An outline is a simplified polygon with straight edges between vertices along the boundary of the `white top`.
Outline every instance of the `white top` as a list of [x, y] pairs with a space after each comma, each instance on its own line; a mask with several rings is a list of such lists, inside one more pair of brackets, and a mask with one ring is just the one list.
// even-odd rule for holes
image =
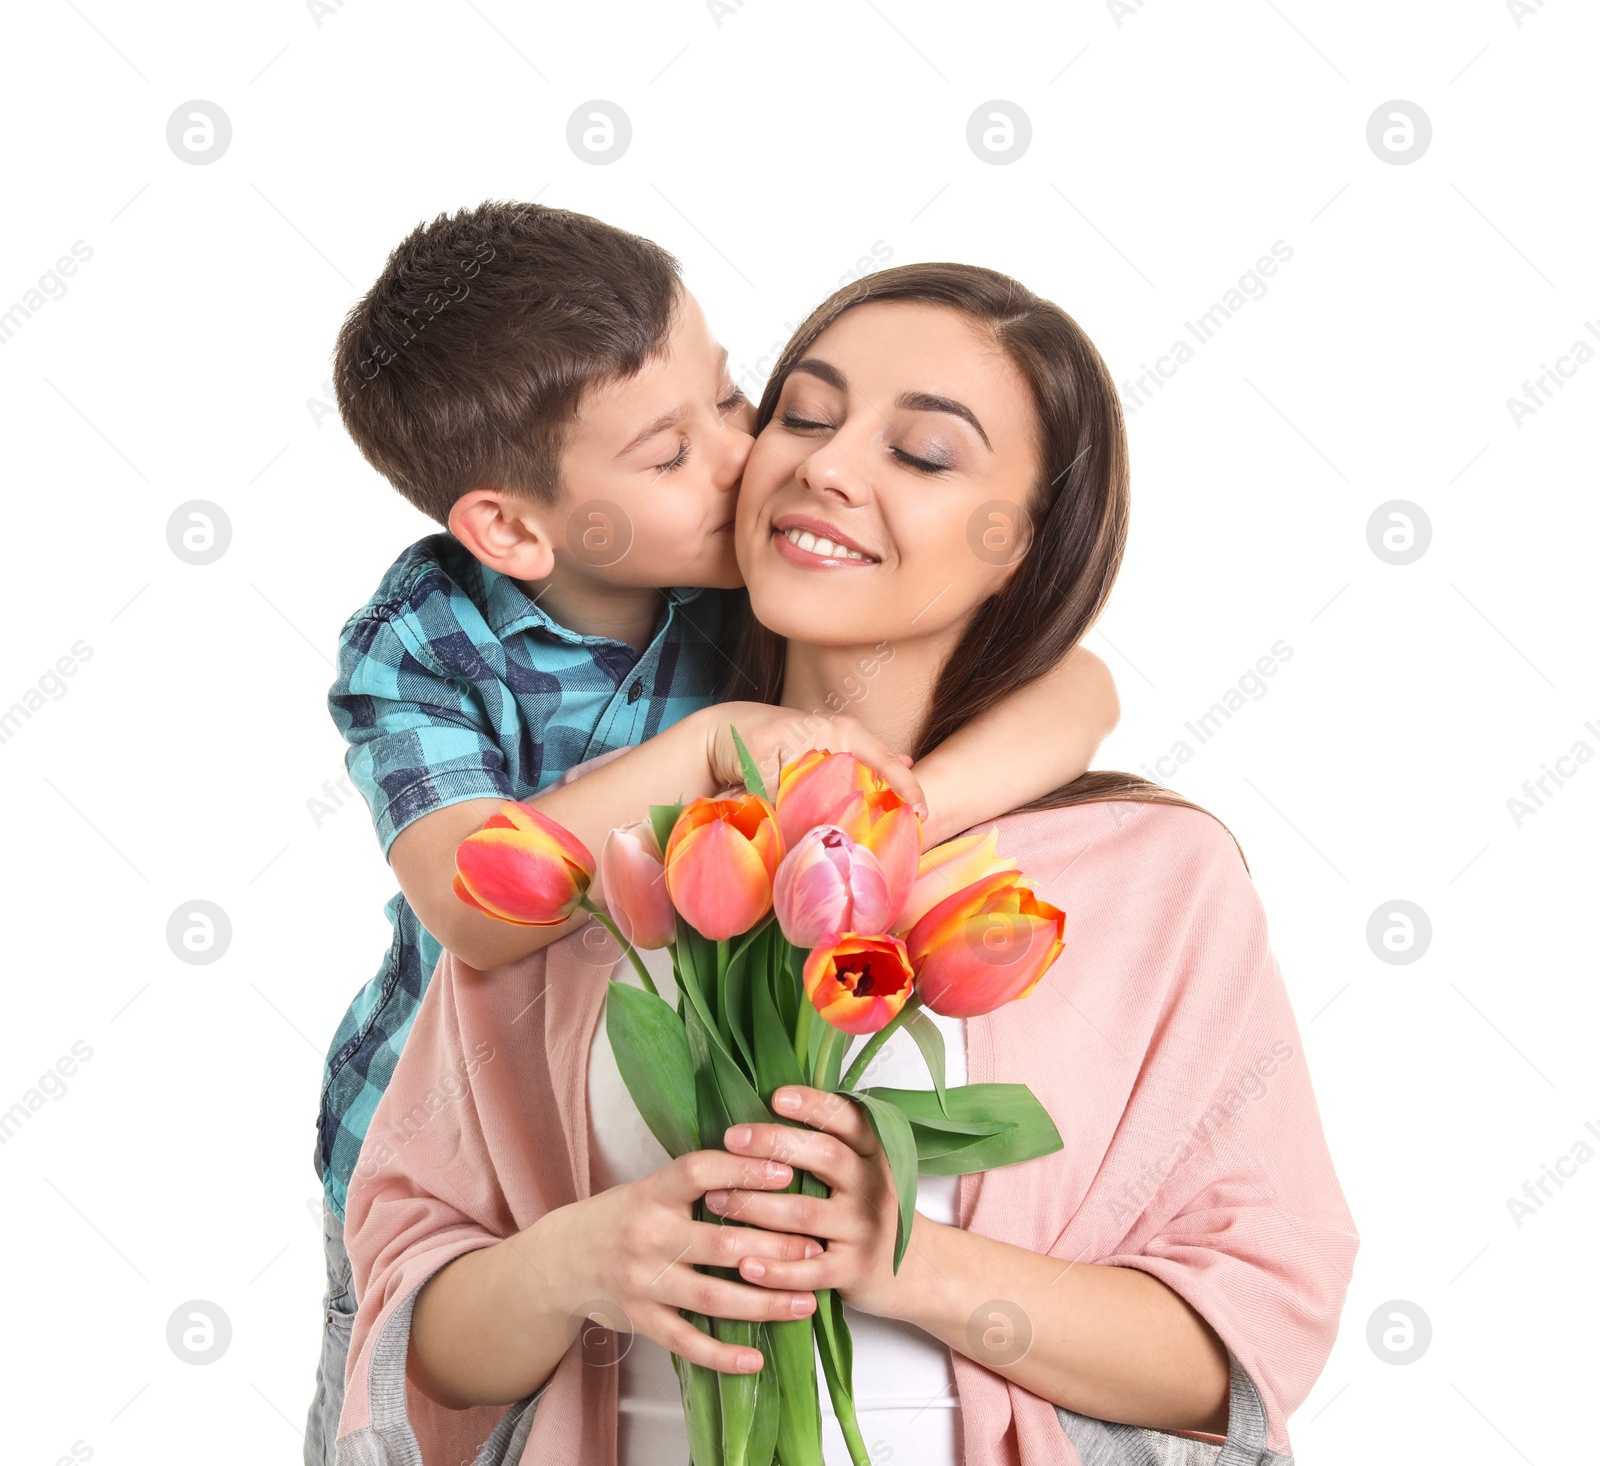
[[[863, 1439], [874, 1460], [892, 1458], [925, 1466], [957, 1466], [961, 1459], [959, 1408], [949, 1348], [915, 1326], [864, 1314], [845, 1304], [844, 1312], [852, 1333], [854, 1398]], [[618, 1466], [658, 1466], [689, 1461], [689, 1447], [678, 1382], [668, 1352], [652, 1339], [635, 1334], [619, 1366]], [[640, 1118], [615, 1063], [602, 1017], [592, 1041], [588, 1074], [589, 1140], [592, 1190], [596, 1192], [648, 1175], [671, 1161]], [[902, 1030], [891, 1037], [869, 1067], [868, 1083], [893, 1087], [932, 1089], [926, 1065], [914, 1040]], [[919, 1177], [917, 1209], [932, 1220], [954, 1224], [957, 1177]], [[826, 1466], [850, 1466], [848, 1453], [833, 1411], [819, 1360], [817, 1372]], [[930, 1014], [945, 1036], [947, 1084], [966, 1082], [965, 1021]], [[659, 991], [669, 1001], [676, 1001], [669, 952], [662, 950], [642, 954]], [[641, 985], [631, 963], [622, 962], [612, 980]]]

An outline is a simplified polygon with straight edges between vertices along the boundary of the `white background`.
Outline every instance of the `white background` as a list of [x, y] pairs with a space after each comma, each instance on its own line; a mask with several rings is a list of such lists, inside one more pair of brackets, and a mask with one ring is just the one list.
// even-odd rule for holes
[[[23, 697], [80, 640], [92, 653], [0, 746], [10, 963], [0, 1045], [0, 1111], [81, 1040], [93, 1056], [2, 1145], [8, 1461], [52, 1463], [79, 1441], [100, 1461], [295, 1461], [320, 1335], [321, 1258], [311, 1149], [323, 1050], [349, 998], [381, 961], [392, 883], [359, 799], [316, 822], [308, 802], [344, 770], [325, 702], [338, 630], [402, 548], [432, 528], [364, 465], [323, 399], [335, 328], [418, 219], [492, 196], [563, 204], [646, 234], [673, 250], [742, 371], [880, 244], [895, 262], [953, 258], [1007, 270], [1075, 315], [1123, 381], [1170, 347], [1277, 240], [1294, 256], [1130, 421], [1136, 504], [1131, 553], [1092, 644], [1117, 673], [1126, 711], [1102, 764], [1141, 770], [1280, 639], [1293, 657], [1169, 782], [1223, 817], [1247, 850], [1299, 1018], [1330, 1144], [1363, 1240], [1337, 1349], [1292, 1427], [1300, 1462], [1564, 1460], [1592, 1437], [1598, 1164], [1585, 1164], [1518, 1227], [1506, 1202], [1600, 1122], [1593, 1063], [1596, 760], [1517, 823], [1506, 801], [1580, 740], [1600, 752], [1600, 684], [1593, 655], [1596, 360], [1518, 426], [1506, 402], [1600, 319], [1593, 86], [1600, 17], [1580, 0], [1419, 2], [1250, 0], [940, 6], [897, 0], [749, 0], [720, 23], [696, 0], [534, 9], [496, 0], [308, 6], [44, 0], [5, 17], [6, 229], [0, 235], [0, 309], [18, 300], [80, 239], [93, 255], [0, 349], [9, 538], [0, 709]], [[214, 965], [185, 965], [167, 947], [168, 916], [198, 898], [228, 913], [232, 945]], [[195, 1298], [227, 1313], [233, 1342], [214, 1365], [183, 1363], [165, 1342], [169, 1315]], [[196, 498], [225, 510], [233, 542], [212, 565], [187, 565], [167, 547], [168, 516]], [[967, 146], [968, 116], [993, 98], [1025, 110], [1034, 136], [1020, 160], [995, 167]], [[1399, 898], [1428, 913], [1432, 945], [1410, 965], [1381, 962], [1365, 937], [1370, 915]], [[1433, 535], [1422, 558], [1397, 567], [1368, 548], [1368, 517], [1391, 499], [1421, 506]], [[1393, 1299], [1427, 1314], [1433, 1342], [1415, 1364], [1386, 1364], [1367, 1343], [1368, 1317]], [[567, 147], [568, 116], [596, 97], [629, 114], [632, 146], [606, 167]], [[168, 148], [167, 118], [193, 98], [227, 112], [232, 144], [199, 167]], [[1368, 147], [1368, 117], [1397, 98], [1432, 119], [1428, 152], [1397, 166]]]

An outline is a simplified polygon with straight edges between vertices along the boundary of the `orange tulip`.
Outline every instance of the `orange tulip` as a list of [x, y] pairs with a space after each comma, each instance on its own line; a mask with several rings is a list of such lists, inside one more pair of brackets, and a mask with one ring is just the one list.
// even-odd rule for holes
[[658, 949], [671, 945], [675, 939], [675, 914], [664, 878], [663, 858], [651, 823], [645, 819], [610, 831], [601, 853], [600, 869], [606, 905], [621, 931], [637, 949]]
[[951, 1018], [979, 1016], [1029, 994], [1063, 948], [1064, 912], [1037, 897], [1032, 887], [1013, 870], [1000, 869], [940, 901], [922, 916], [906, 937], [906, 946], [917, 974], [917, 992], [931, 1010]]
[[771, 804], [755, 795], [744, 794], [724, 799], [698, 798], [685, 805], [670, 835], [665, 855], [666, 884], [673, 903], [689, 924], [706, 937], [719, 940], [742, 934], [763, 918], [771, 907], [773, 878], [784, 851], [776, 814]]
[[532, 926], [553, 926], [565, 922], [577, 908], [593, 880], [595, 858], [571, 832], [530, 806], [509, 800], [476, 831], [458, 845], [453, 889], [459, 898], [482, 913], [513, 924]]
[[920, 858], [916, 878], [895, 922], [895, 930], [903, 934], [916, 924], [927, 912], [945, 898], [999, 870], [1017, 871], [1015, 860], [997, 855], [998, 827], [991, 825], [988, 830], [956, 837], [923, 853]]
[[853, 1035], [877, 1033], [902, 1010], [914, 987], [914, 975], [905, 944], [895, 936], [842, 933], [813, 949], [803, 967], [803, 982], [807, 996], [824, 1019], [835, 1028]]
[[778, 820], [786, 848], [793, 848], [807, 831], [818, 825], [835, 825], [875, 856], [888, 883], [891, 917], [900, 910], [916, 877], [921, 841], [921, 820], [879, 775], [850, 754], [814, 749], [781, 770], [776, 802]]

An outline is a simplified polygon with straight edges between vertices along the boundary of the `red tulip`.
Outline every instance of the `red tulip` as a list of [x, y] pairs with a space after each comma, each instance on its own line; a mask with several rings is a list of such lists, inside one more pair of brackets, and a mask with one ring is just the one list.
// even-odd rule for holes
[[898, 937], [844, 932], [815, 948], [805, 962], [803, 973], [805, 991], [818, 1012], [830, 1025], [848, 1034], [870, 1034], [879, 1031], [901, 1011], [914, 988], [914, 975], [905, 944]]
[[987, 1013], [1010, 1001], [1027, 996], [1063, 948], [1064, 913], [1038, 898], [1032, 888], [1013, 870], [1000, 869], [933, 906], [910, 931], [905, 942], [917, 974], [917, 992], [924, 1003], [934, 1011], [949, 1017], [972, 1017]]
[[888, 885], [876, 857], [836, 826], [814, 826], [789, 851], [777, 869], [772, 897], [778, 922], [785, 937], [797, 947], [812, 948], [832, 934], [844, 931], [882, 931], [890, 915]]
[[774, 807], [759, 796], [745, 794], [725, 799], [698, 798], [685, 806], [672, 830], [665, 854], [666, 883], [674, 906], [697, 931], [709, 938], [720, 940], [744, 933], [762, 919], [771, 907], [773, 878], [784, 850]]
[[645, 819], [610, 831], [601, 853], [600, 872], [607, 908], [625, 937], [638, 949], [657, 949], [671, 945], [675, 939], [675, 913], [665, 879], [663, 858], [651, 823]]
[[551, 926], [562, 924], [575, 912], [593, 880], [595, 860], [584, 844], [562, 826], [528, 805], [510, 800], [458, 846], [453, 888], [460, 899], [484, 914], [516, 925]]
[[819, 825], [837, 826], [876, 857], [888, 885], [891, 917], [901, 909], [915, 879], [921, 839], [921, 821], [913, 810], [872, 770], [848, 753], [835, 754], [818, 748], [805, 754], [781, 770], [776, 803], [779, 823], [786, 847], [792, 848], [809, 829]]

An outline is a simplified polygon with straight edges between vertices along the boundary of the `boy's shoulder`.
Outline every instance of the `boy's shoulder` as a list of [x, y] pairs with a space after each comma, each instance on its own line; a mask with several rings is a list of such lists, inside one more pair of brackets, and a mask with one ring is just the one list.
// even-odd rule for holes
[[[384, 574], [372, 596], [347, 619], [341, 634], [341, 645], [367, 648], [378, 638], [402, 641], [416, 656], [424, 645], [435, 653], [452, 646], [469, 659], [520, 632], [534, 630], [537, 641], [548, 642], [563, 665], [587, 644], [605, 639], [584, 636], [553, 621], [513, 580], [485, 566], [453, 534], [443, 532], [428, 535], [404, 549]], [[678, 610], [678, 637], [689, 636], [715, 643], [727, 641], [743, 622], [744, 590], [674, 588], [663, 592]]]
[[384, 574], [372, 595], [347, 621], [347, 627], [361, 621], [386, 620], [423, 612], [431, 600], [443, 596], [447, 601], [458, 598], [486, 613], [489, 589], [482, 564], [450, 533], [433, 533], [417, 541], [401, 552]]

